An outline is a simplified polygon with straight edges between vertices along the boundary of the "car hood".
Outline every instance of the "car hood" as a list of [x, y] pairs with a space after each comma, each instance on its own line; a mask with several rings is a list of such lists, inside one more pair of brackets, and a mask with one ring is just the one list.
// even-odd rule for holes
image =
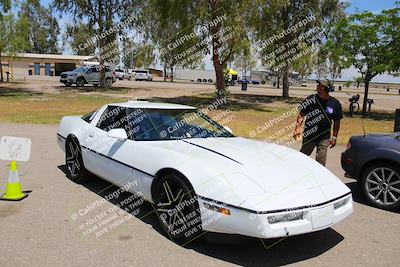
[[259, 211], [291, 208], [318, 204], [326, 202], [349, 193], [351, 191], [333, 173], [309, 157], [295, 150], [283, 146], [239, 137], [233, 138], [211, 138], [187, 139], [182, 141], [188, 146], [186, 151], [191, 150], [191, 154], [197, 153], [197, 159], [203, 162], [204, 168], [214, 169], [216, 173], [223, 173], [219, 180], [224, 184], [224, 188], [230, 188], [233, 193], [226, 196], [214, 191], [195, 188], [197, 194], [201, 196], [249, 209]]
[[69, 71], [65, 71], [67, 72], [62, 72], [61, 75], [64, 74], [69, 75], [73, 74], [77, 74], [79, 72]]

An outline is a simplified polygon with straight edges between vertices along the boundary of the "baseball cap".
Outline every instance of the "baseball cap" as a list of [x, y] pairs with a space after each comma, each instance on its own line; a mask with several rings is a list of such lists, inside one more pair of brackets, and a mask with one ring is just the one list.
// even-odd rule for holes
[[316, 81], [317, 83], [329, 88], [330, 86], [331, 88], [331, 83], [330, 81], [326, 79], [321, 79], [323, 80], [318, 80]]

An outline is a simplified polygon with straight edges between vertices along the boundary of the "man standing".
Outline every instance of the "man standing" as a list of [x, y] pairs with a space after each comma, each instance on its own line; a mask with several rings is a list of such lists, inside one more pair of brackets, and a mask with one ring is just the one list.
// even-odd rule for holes
[[[317, 81], [317, 93], [310, 96], [305, 99], [299, 108], [299, 113], [297, 117], [296, 125], [293, 136], [296, 140], [300, 137], [301, 131], [300, 129], [305, 117], [305, 125], [303, 135], [303, 140], [301, 152], [307, 155], [311, 155], [312, 151], [317, 147], [316, 160], [325, 167], [327, 156], [327, 151], [328, 147], [333, 148], [336, 144], [338, 134], [340, 127], [340, 121], [343, 117], [341, 103], [337, 100], [329, 95], [330, 82], [326, 80], [324, 81]], [[333, 122], [333, 135], [331, 139], [332, 120]]]

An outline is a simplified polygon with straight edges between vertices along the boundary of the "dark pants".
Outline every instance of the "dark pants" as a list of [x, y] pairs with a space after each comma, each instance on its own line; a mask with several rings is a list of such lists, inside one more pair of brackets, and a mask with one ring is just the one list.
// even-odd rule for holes
[[320, 141], [303, 141], [302, 149], [299, 151], [309, 156], [313, 151], [315, 147], [317, 147], [316, 156], [316, 161], [323, 165], [324, 166], [326, 165], [327, 155], [327, 151], [330, 143], [330, 139], [324, 139]]

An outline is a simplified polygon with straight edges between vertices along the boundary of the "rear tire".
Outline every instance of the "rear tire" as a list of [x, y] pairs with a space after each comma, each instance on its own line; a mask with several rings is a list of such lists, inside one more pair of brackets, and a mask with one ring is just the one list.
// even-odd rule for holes
[[363, 172], [361, 182], [362, 192], [365, 198], [372, 206], [383, 209], [393, 211], [400, 209], [400, 168], [394, 164], [390, 163], [382, 162], [372, 164], [366, 168]]
[[202, 234], [201, 217], [200, 211], [197, 199], [193, 189], [183, 178], [175, 174], [165, 174], [157, 183], [154, 190], [155, 195], [154, 196], [157, 212], [156, 212], [161, 226], [166, 235], [173, 241], [180, 244], [186, 244], [197, 238]]
[[88, 173], [84, 166], [81, 150], [81, 147], [78, 140], [75, 136], [69, 136], [66, 141], [66, 155], [65, 159], [67, 170], [67, 177], [71, 180], [76, 183], [80, 183], [86, 180], [88, 176]]
[[107, 78], [105, 81], [105, 85], [108, 89], [109, 88], [112, 86], [112, 79], [111, 78]]

